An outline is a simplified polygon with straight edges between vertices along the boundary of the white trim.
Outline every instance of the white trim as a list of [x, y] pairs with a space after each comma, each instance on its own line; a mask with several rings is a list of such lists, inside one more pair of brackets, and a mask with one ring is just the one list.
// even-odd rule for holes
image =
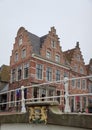
[[60, 64], [56, 63], [52, 61], [50, 61], [39, 56], [34, 54], [33, 52], [32, 57], [37, 59], [40, 60], [41, 60], [48, 63], [61, 67], [65, 69], [69, 70], [71, 69]]
[[[44, 65], [39, 63], [37, 63], [36, 63], [35, 76], [37, 80], [43, 80], [43, 73]], [[37, 65], [39, 65], [37, 64], [42, 65], [42, 78], [41, 79], [37, 77]]]

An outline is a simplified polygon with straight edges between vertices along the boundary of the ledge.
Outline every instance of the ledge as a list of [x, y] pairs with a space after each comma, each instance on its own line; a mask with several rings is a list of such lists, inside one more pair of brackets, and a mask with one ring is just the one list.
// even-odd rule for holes
[[[63, 114], [65, 113], [61, 114], [58, 114], [52, 113], [49, 109], [47, 115], [48, 118], [47, 123], [50, 124], [56, 125], [67, 126], [82, 128], [85, 128], [92, 129], [92, 114], [85, 114], [87, 113], [82, 114], [78, 113], [77, 115], [77, 113], [71, 114]], [[29, 114], [28, 112], [26, 113], [0, 113], [0, 124], [13, 123], [29, 123]]]

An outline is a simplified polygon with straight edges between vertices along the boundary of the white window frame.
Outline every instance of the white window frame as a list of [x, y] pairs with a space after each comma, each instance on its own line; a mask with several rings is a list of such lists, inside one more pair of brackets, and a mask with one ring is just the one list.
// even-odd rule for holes
[[[52, 68], [51, 67], [48, 67], [46, 68], [46, 81], [52, 81], [52, 76], [54, 76], [52, 75]], [[51, 70], [51, 72], [50, 71], [47, 71], [47, 69]], [[48, 75], [47, 75], [47, 72], [48, 72]], [[49, 77], [48, 77], [49, 76]]]
[[16, 52], [15, 55], [15, 62], [19, 61], [18, 60], [18, 52]]
[[27, 57], [26, 56], [26, 49], [24, 49], [26, 48], [22, 49], [21, 56], [23, 58]]
[[22, 35], [21, 37], [20, 35], [18, 42], [19, 46], [23, 43]]
[[55, 56], [55, 60], [56, 62], [60, 62], [60, 55], [56, 54]]
[[56, 42], [53, 40], [51, 40], [51, 46], [52, 48], [56, 48]]
[[[41, 80], [43, 79], [43, 65], [38, 63], [36, 65], [36, 79]], [[37, 76], [37, 65], [40, 65], [42, 67], [40, 68], [39, 69], [41, 72], [41, 78]]]
[[46, 56], [49, 60], [51, 57], [51, 52], [47, 50], [46, 52]]
[[[86, 89], [86, 84], [86, 79], [82, 79], [82, 82], [81, 80], [82, 83], [81, 83], [82, 89]], [[84, 81], [85, 81], [85, 83], [83, 83]], [[84, 85], [85, 84], [85, 87]]]

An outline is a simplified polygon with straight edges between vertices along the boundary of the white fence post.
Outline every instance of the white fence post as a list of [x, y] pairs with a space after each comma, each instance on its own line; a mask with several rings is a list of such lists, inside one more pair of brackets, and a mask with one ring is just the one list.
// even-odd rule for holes
[[66, 76], [64, 79], [65, 91], [65, 107], [64, 111], [67, 112], [71, 112], [70, 106], [69, 103], [69, 99], [68, 86], [68, 78]]
[[22, 99], [21, 104], [22, 104], [21, 111], [21, 112], [25, 113], [23, 112], [26, 112], [25, 104], [24, 93], [24, 86], [21, 86]]

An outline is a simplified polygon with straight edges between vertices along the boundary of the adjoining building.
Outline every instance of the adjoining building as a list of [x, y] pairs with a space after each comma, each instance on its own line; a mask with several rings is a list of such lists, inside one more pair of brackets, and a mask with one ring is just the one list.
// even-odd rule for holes
[[[65, 94], [64, 85], [62, 82], [60, 84], [54, 83], [48, 85], [44, 85], [40, 87], [39, 88], [39, 84], [56, 81], [63, 80], [65, 76], [66, 77], [71, 78], [75, 77], [79, 77], [88, 75], [87, 71], [82, 54], [82, 53], [79, 46], [79, 42], [77, 42], [75, 47], [73, 49], [63, 52], [60, 43], [58, 35], [56, 33], [56, 29], [53, 27], [51, 27], [50, 31], [45, 35], [41, 37], [31, 33], [24, 28], [25, 27], [20, 27], [17, 33], [17, 34], [10, 59], [10, 70], [11, 72], [10, 77], [10, 81], [9, 90], [20, 88], [22, 85], [25, 86], [30, 86], [38, 84], [38, 87], [34, 87], [29, 89], [25, 89], [25, 98], [33, 97], [35, 98], [49, 96], [59, 95], [63, 95]], [[69, 94], [83, 93], [87, 93], [88, 91], [88, 80], [86, 79], [79, 79], [77, 80], [73, 80], [69, 82]], [[88, 97], [84, 96], [80, 97], [79, 96], [75, 97], [71, 97], [70, 100], [71, 111], [76, 111], [79, 107], [82, 111], [82, 108], [86, 108], [88, 104]], [[21, 95], [22, 94], [18, 91], [14, 92], [15, 91], [12, 91], [9, 97], [9, 101], [18, 100], [20, 99]], [[57, 99], [59, 103], [60, 109], [64, 109], [65, 102], [64, 97], [59, 97], [61, 98], [57, 98]], [[15, 106], [19, 106], [16, 103], [12, 105]], [[51, 100], [55, 100], [53, 99], [48, 99]], [[11, 105], [10, 103], [10, 107], [12, 107]]]
[[[0, 103], [4, 103], [8, 101], [8, 96], [6, 92], [9, 90], [10, 74], [10, 67], [6, 65], [2, 65], [0, 68], [0, 94], [1, 92], [0, 97]], [[6, 110], [7, 109], [7, 105], [6, 104], [2, 104], [1, 106], [0, 104], [0, 111]]]

